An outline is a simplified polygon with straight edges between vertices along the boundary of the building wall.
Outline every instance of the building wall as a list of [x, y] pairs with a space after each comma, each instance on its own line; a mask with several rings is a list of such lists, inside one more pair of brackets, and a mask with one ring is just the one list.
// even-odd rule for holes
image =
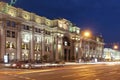
[[[51, 20], [44, 17], [39, 16], [33, 13], [28, 12], [20, 8], [16, 8], [12, 6], [7, 5], [6, 3], [0, 2], [0, 45], [0, 52], [1, 50], [0, 57], [1, 61], [3, 61], [4, 55], [8, 55], [9, 57], [9, 62], [16, 61], [43, 61], [47, 62], [60, 61], [75, 61], [79, 59], [82, 55], [83, 53], [80, 52], [85, 51], [84, 49], [80, 47], [81, 43], [80, 28], [76, 26], [69, 21], [65, 19], [59, 19]], [[92, 56], [94, 52], [96, 51], [100, 52], [94, 55], [100, 54], [98, 55], [102, 55], [98, 47], [98, 50], [97, 49], [88, 51], [95, 51], [93, 52], [89, 52]], [[98, 46], [99, 42], [94, 42], [95, 46], [100, 47]], [[90, 44], [88, 45], [92, 47], [93, 44]], [[104, 46], [102, 45], [101, 45], [102, 47]]]
[[109, 48], [105, 48], [104, 51], [104, 55], [105, 61], [119, 61], [120, 59], [120, 51]]
[[[80, 52], [82, 53], [81, 57], [83, 60], [84, 61], [91, 61], [95, 59], [99, 60], [97, 61], [102, 61], [103, 59], [103, 55], [104, 43], [102, 38], [98, 36], [94, 36], [90, 38], [82, 38], [81, 41], [82, 45], [81, 46], [82, 50], [81, 48], [82, 51]], [[98, 38], [99, 38], [99, 39], [98, 40]]]

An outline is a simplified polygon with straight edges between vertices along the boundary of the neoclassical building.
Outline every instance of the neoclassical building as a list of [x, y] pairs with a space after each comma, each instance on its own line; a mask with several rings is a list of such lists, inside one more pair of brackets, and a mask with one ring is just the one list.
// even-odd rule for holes
[[120, 61], [120, 51], [118, 50], [117, 50], [110, 48], [104, 48], [104, 55], [105, 61]]
[[[59, 19], [51, 20], [44, 17], [39, 16], [34, 13], [31, 13], [24, 10], [20, 8], [16, 8], [7, 4], [8, 3], [0, 2], [0, 59], [2, 62], [7, 54], [9, 62], [14, 61], [30, 61], [28, 60], [37, 61], [46, 61], [50, 62], [57, 61], [75, 61], [80, 58], [81, 58], [82, 50], [81, 46], [80, 45], [81, 43], [80, 28], [72, 24], [69, 20], [63, 19]], [[102, 54], [102, 52], [98, 53], [95, 54]]]
[[104, 41], [102, 37], [103, 36], [97, 35], [95, 36], [93, 36], [89, 38], [85, 38], [85, 36], [81, 41], [82, 45], [81, 46], [81, 52], [82, 50], [81, 55], [82, 59], [86, 61], [90, 61], [96, 59], [98, 60], [96, 61], [103, 61], [104, 59], [104, 50], [103, 52], [104, 48]]

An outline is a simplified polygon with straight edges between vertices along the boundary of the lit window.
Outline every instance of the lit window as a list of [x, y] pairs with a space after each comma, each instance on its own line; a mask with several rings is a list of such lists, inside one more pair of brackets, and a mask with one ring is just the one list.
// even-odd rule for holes
[[12, 44], [12, 48], [15, 49], [15, 44], [14, 43], [10, 43]]
[[64, 44], [66, 47], [68, 45], [67, 41], [65, 41]]
[[35, 59], [36, 61], [37, 59], [37, 55], [36, 53], [34, 57]]
[[6, 44], [6, 48], [10, 48], [10, 42], [7, 41]]
[[22, 49], [25, 49], [25, 45], [26, 44], [22, 43]]
[[11, 60], [14, 60], [15, 58], [15, 54], [13, 52], [11, 55]]
[[78, 52], [78, 48], [76, 46], [76, 52]]
[[35, 46], [35, 51], [37, 51], [37, 43]]
[[40, 60], [40, 54], [38, 54], [38, 56], [37, 60]]
[[28, 34], [23, 34], [23, 42], [24, 42], [28, 43], [30, 40], [31, 36]]
[[77, 30], [76, 33], [79, 34], [80, 32], [81, 31]]

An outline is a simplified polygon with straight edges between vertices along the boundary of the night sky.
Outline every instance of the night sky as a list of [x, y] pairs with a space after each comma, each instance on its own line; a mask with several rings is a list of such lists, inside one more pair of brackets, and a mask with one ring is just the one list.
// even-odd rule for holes
[[104, 39], [106, 43], [119, 42], [120, 42], [120, 0], [18, 0], [15, 6], [22, 8], [25, 10], [35, 13], [41, 16], [44, 16], [50, 19], [61, 18], [65, 18], [69, 20], [73, 23], [80, 27], [86, 29], [84, 28], [90, 29], [95, 33], [102, 34]]

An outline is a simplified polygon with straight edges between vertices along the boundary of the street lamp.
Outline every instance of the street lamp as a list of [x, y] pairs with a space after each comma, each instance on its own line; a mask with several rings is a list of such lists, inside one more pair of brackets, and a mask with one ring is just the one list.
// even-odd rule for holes
[[114, 45], [113, 48], [113, 49], [117, 50], [119, 48], [118, 45]]
[[[83, 32], [80, 38], [81, 39], [80, 42], [80, 47], [82, 52], [80, 53], [82, 53], [81, 56], [82, 57], [84, 57], [83, 52], [82, 46], [83, 44], [83, 40], [92, 36], [92, 34], [90, 30], [87, 30], [83, 31]], [[89, 48], [88, 51], [89, 53]], [[89, 44], [88, 45], [89, 47]]]
[[83, 37], [87, 37], [85, 38], [91, 37], [91, 31], [87, 30], [83, 32]]

